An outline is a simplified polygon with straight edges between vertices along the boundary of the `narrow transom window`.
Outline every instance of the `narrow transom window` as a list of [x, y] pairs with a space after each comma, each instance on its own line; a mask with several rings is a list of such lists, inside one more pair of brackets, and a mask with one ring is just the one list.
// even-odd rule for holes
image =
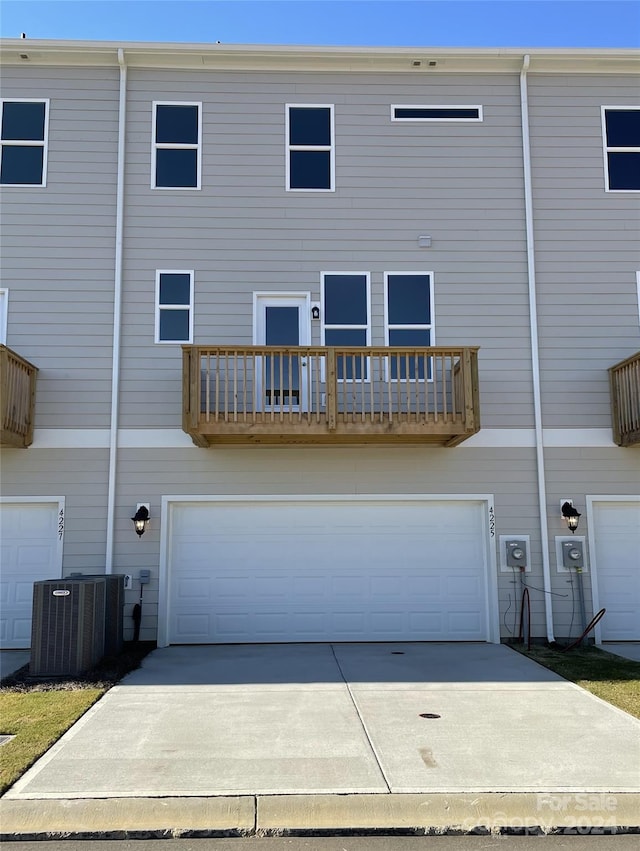
[[334, 114], [332, 105], [287, 105], [286, 110], [287, 157], [286, 166], [287, 191], [334, 191]]
[[[420, 273], [391, 272], [385, 274], [385, 326], [386, 342], [389, 347], [413, 347], [417, 349], [433, 346], [433, 294], [431, 273]], [[423, 356], [391, 357], [391, 379], [423, 380], [430, 377], [430, 359]]]
[[[325, 273], [322, 277], [322, 289], [323, 341], [324, 345], [337, 348], [364, 347], [370, 344], [369, 316], [370, 312], [370, 286], [368, 273]], [[360, 358], [352, 359], [347, 357], [337, 359], [337, 378], [343, 380], [366, 378], [367, 364], [366, 360]]]
[[156, 102], [153, 106], [153, 125], [152, 188], [187, 189], [199, 189], [201, 184], [201, 103], [164, 103]]
[[24, 186], [46, 186], [47, 139], [48, 133], [48, 100], [7, 100], [1, 102], [2, 107], [0, 139], [0, 183], [5, 185]]
[[602, 107], [602, 114], [605, 158], [605, 182], [607, 191], [640, 191], [640, 107], [619, 107]]
[[194, 275], [193, 271], [158, 270], [156, 274], [156, 302], [155, 343], [191, 343], [193, 338], [193, 305]]
[[460, 122], [476, 122], [483, 121], [482, 106], [455, 106], [443, 105], [439, 106], [417, 105], [392, 105], [391, 110], [392, 121], [431, 122], [453, 121]]

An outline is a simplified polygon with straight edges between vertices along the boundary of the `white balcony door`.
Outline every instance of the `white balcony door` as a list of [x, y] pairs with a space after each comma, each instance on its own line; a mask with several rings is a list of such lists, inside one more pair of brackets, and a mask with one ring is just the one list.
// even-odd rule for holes
[[[256, 345], [277, 346], [282, 348], [308, 346], [310, 341], [310, 294], [279, 294], [269, 293], [255, 295], [255, 306], [254, 341]], [[307, 411], [309, 396], [309, 372], [307, 360], [296, 355], [270, 355], [256, 358], [256, 410], [269, 411], [274, 410]]]

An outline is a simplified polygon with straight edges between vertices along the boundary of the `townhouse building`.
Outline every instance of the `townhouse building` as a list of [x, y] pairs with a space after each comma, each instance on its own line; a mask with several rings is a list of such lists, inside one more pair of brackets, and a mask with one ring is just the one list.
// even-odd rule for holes
[[139, 637], [165, 644], [336, 641], [510, 641], [524, 631], [549, 642], [574, 639], [601, 613], [589, 636], [597, 641], [640, 641], [640, 99], [637, 50], [358, 48], [38, 41], [2, 41], [0, 198], [2, 219], [0, 314], [2, 385], [2, 647], [29, 647], [33, 581], [79, 574], [126, 574], [125, 636], [134, 635], [133, 609], [142, 604]]

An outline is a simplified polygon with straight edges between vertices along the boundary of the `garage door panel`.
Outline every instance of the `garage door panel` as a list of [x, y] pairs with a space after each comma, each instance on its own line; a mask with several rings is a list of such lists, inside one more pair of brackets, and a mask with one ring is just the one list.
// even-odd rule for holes
[[484, 513], [480, 502], [382, 501], [248, 501], [177, 504], [172, 507], [169, 565], [169, 642], [380, 640], [486, 640], [486, 555]]
[[0, 529], [2, 569], [0, 624], [0, 645], [7, 649], [29, 648], [31, 638], [31, 623], [33, 596], [33, 583], [40, 580], [58, 578], [61, 574], [61, 552], [58, 531], [58, 503], [7, 502], [0, 504]]
[[593, 537], [599, 601], [600, 608], [606, 608], [606, 613], [600, 623], [602, 641], [640, 640], [640, 501], [593, 502]]

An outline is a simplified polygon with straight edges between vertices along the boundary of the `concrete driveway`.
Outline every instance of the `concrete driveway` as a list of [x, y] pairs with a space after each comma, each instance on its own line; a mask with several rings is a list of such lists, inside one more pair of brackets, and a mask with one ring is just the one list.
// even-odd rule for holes
[[54, 799], [346, 793], [522, 792], [637, 792], [640, 788], [640, 722], [500, 644], [392, 644], [179, 646], [155, 650], [140, 668], [107, 693], [4, 797], [11, 799]]

